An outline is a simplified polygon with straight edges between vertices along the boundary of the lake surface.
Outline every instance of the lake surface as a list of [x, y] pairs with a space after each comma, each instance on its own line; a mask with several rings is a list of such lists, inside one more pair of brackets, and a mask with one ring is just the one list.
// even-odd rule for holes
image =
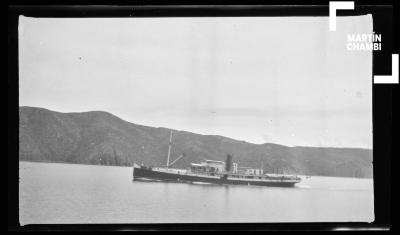
[[126, 167], [82, 165], [74, 164], [21, 162], [19, 166], [20, 186], [19, 184], [20, 221], [21, 225], [27, 224], [76, 223], [207, 223], [240, 222], [339, 222], [358, 221], [369, 222], [374, 220], [373, 205], [373, 179], [338, 178], [334, 177], [313, 177], [305, 179], [294, 188], [280, 188], [249, 186], [231, 186], [201, 185], [155, 182], [142, 182], [132, 181], [132, 167]]

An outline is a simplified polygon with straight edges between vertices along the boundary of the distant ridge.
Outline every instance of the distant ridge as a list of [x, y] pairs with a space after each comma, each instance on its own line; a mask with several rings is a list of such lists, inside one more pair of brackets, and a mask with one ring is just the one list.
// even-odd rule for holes
[[[130, 165], [134, 162], [157, 166], [166, 162], [169, 137], [169, 129], [161, 127], [157, 128], [130, 123], [108, 112], [100, 111], [61, 113], [42, 108], [20, 106], [19, 111], [20, 120], [19, 127], [19, 159], [22, 160], [111, 165]], [[331, 148], [302, 146], [290, 147], [271, 143], [255, 144], [215, 135], [202, 135], [184, 131], [174, 131], [171, 159], [174, 159], [184, 152], [186, 156], [175, 163], [174, 167], [186, 168], [191, 162], [198, 162], [204, 159], [224, 160], [227, 153], [233, 154], [235, 162], [242, 166], [257, 167], [263, 162], [264, 170], [268, 172], [282, 172], [309, 175], [372, 178], [372, 150], [359, 148]]]

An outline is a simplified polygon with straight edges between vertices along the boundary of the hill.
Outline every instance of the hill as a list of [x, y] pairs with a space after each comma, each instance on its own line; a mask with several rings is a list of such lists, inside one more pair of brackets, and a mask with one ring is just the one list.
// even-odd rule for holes
[[[101, 111], [96, 111], [77, 113], [62, 113], [34, 107], [19, 107], [19, 160], [62, 162], [89, 164], [116, 165], [130, 165], [134, 162], [157, 166], [166, 163], [170, 129], [165, 128], [158, 128], [134, 124], [123, 120], [109, 113]], [[266, 172], [285, 171], [283, 172], [309, 175], [355, 177], [372, 177], [372, 150], [355, 148], [290, 147], [270, 143], [262, 144], [254, 144], [221, 136], [209, 135], [203, 135], [182, 131], [173, 130], [173, 147], [171, 151], [171, 161], [175, 159], [181, 154], [186, 155], [173, 166], [185, 168], [192, 162], [198, 162], [204, 159], [225, 160], [227, 154], [231, 153], [239, 166], [259, 167], [262, 161]]]

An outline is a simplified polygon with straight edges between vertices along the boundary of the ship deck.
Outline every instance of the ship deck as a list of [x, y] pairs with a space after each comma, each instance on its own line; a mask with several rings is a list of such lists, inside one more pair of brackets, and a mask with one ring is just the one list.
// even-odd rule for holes
[[[134, 178], [142, 177], [144, 178], [169, 181], [173, 180], [182, 181], [192, 181], [190, 182], [201, 180], [205, 182], [218, 183], [223, 182], [229, 184], [261, 184], [265, 183], [276, 184], [286, 184], [293, 185], [296, 183], [300, 182], [300, 178], [295, 176], [287, 176], [279, 175], [275, 176], [263, 175], [254, 175], [236, 174], [224, 172], [220, 173], [194, 172], [182, 169], [153, 168], [146, 168], [144, 169], [139, 167], [134, 169]], [[135, 170], [141, 172], [135, 175]]]

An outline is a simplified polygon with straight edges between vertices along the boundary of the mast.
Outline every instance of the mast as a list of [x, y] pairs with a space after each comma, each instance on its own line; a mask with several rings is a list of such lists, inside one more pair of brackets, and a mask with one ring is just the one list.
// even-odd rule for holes
[[171, 149], [172, 139], [172, 131], [171, 129], [170, 134], [169, 145], [167, 159], [167, 170], [169, 167], [169, 162]]

